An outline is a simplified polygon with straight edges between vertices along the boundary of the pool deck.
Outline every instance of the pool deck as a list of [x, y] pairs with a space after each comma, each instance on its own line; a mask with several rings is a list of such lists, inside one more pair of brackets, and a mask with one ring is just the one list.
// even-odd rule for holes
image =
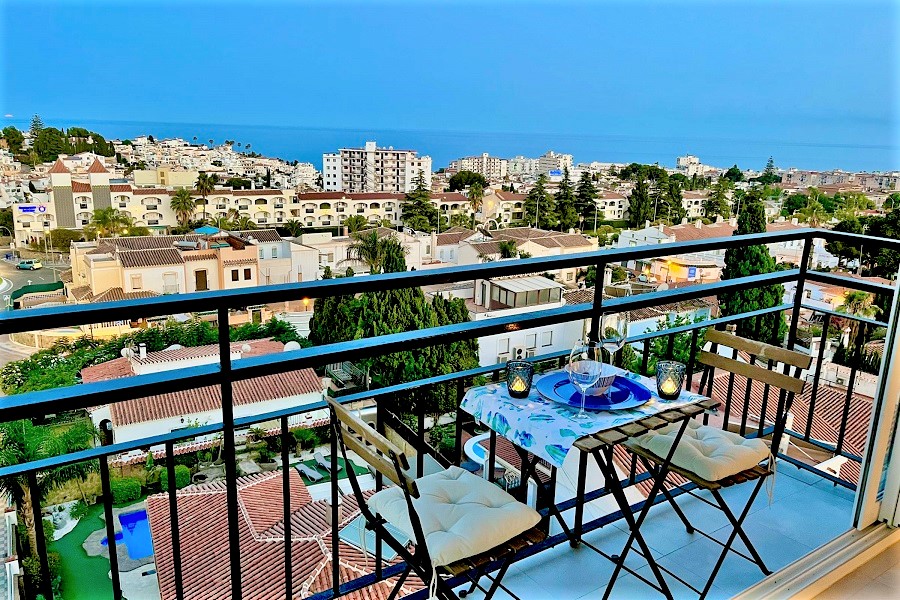
[[[146, 565], [154, 563], [154, 558], [152, 554], [141, 559], [133, 559], [129, 557], [126, 545], [120, 541], [116, 543], [116, 548], [120, 573], [134, 570]], [[82, 545], [88, 556], [98, 556], [109, 557], [109, 550], [107, 546], [101, 544], [101, 540], [107, 536], [105, 527], [91, 533], [85, 540]], [[118, 508], [113, 508], [113, 522], [115, 534], [121, 532], [122, 527], [118, 517], [122, 514], [146, 509], [146, 502], [143, 500], [130, 506]], [[101, 512], [100, 519], [105, 521], [105, 514]]]

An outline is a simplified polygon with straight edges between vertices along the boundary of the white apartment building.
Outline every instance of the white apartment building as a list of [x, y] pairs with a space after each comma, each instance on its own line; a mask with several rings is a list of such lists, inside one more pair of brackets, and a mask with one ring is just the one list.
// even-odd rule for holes
[[419, 156], [415, 150], [399, 150], [392, 147], [378, 148], [375, 141], [366, 141], [364, 148], [341, 148], [338, 153], [323, 154], [323, 188], [327, 191], [341, 191], [351, 193], [380, 192], [405, 193], [414, 189], [414, 182], [419, 173], [423, 174], [427, 187], [431, 186], [432, 162], [429, 156]]
[[538, 171], [538, 159], [521, 156], [517, 156], [508, 160], [508, 171], [509, 175], [521, 176], [523, 177], [534, 176]]
[[328, 232], [310, 233], [302, 234], [295, 242], [304, 247], [314, 249], [317, 254], [318, 273], [316, 278], [321, 278], [327, 266], [336, 275], [344, 274], [348, 268], [352, 269], [355, 275], [368, 274], [368, 266], [352, 257], [351, 247], [357, 240], [359, 236], [374, 230], [378, 237], [395, 237], [404, 248], [406, 265], [409, 270], [419, 270], [430, 261], [432, 249], [432, 236], [417, 236], [378, 226], [372, 230], [365, 230], [352, 235], [335, 236]]
[[551, 171], [562, 170], [567, 169], [571, 170], [573, 167], [573, 156], [570, 154], [561, 154], [551, 150], [546, 153], [537, 159], [537, 174], [542, 174], [546, 175]]
[[[616, 192], [605, 190], [598, 191], [598, 196], [595, 201], [598, 209], [598, 214], [600, 214], [604, 220], [623, 220], [627, 214], [629, 203], [627, 197]], [[585, 227], [589, 224], [585, 222]]]
[[676, 167], [677, 171], [689, 177], [695, 174], [700, 174], [701, 164], [700, 159], [696, 156], [688, 154], [684, 156], [680, 156], [676, 158]]
[[[347, 217], [355, 215], [363, 216], [371, 226], [379, 226], [385, 220], [393, 226], [401, 225], [402, 206], [406, 194], [385, 192], [369, 193], [326, 192], [298, 193], [292, 200], [289, 218], [297, 220], [307, 227], [325, 227], [342, 225]], [[456, 213], [468, 214], [470, 201], [460, 192], [443, 192], [431, 194], [431, 201], [445, 219]]]
[[452, 161], [449, 167], [451, 171], [470, 171], [481, 174], [489, 181], [498, 181], [507, 176], [508, 170], [508, 160], [491, 156], [487, 153], [483, 153], [479, 156], [473, 156], [465, 157]]

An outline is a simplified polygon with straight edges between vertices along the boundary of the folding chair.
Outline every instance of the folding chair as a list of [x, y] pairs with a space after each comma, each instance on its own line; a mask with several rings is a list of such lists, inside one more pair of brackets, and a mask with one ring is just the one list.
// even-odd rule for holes
[[[314, 459], [316, 462], [316, 464], [327, 472], [333, 475], [331, 472], [331, 463], [327, 461], [322, 453], [318, 451], [314, 453]], [[343, 469], [343, 465], [339, 463], [337, 465], [337, 471], [339, 472]]]
[[[659, 489], [684, 524], [688, 533], [700, 533], [723, 548], [703, 590], [697, 590], [703, 599], [708, 593], [728, 553], [732, 552], [756, 564], [765, 575], [772, 574], [742, 528], [744, 521], [766, 478], [775, 473], [775, 457], [795, 394], [802, 392], [805, 383], [799, 377], [802, 370], [809, 368], [812, 356], [718, 331], [710, 330], [705, 338], [714, 345], [733, 349], [731, 358], [713, 352], [701, 351], [697, 360], [707, 367], [704, 380], [708, 382], [707, 396], [711, 394], [716, 367], [729, 373], [728, 396], [726, 400], [723, 429], [699, 424], [693, 420], [676, 448], [667, 472], [661, 472], [659, 468], [672, 446], [673, 431], [671, 426], [632, 439], [625, 444], [638, 458], [655, 479], [662, 478]], [[767, 399], [770, 388], [781, 389], [772, 434], [772, 451], [761, 438], [750, 439], [727, 430], [736, 375], [747, 379], [744, 413], [741, 423], [741, 433], [745, 428], [748, 403], [754, 380], [763, 385]], [[664, 484], [668, 472], [673, 472], [711, 494], [715, 503], [689, 491], [691, 495], [724, 512], [733, 531], [724, 543], [693, 526]], [[749, 481], [757, 481], [743, 510], [736, 516], [721, 495], [721, 489]], [[741, 538], [751, 557], [731, 547], [737, 536]], [[765, 434], [765, 399], [760, 417], [759, 431]], [[742, 352], [751, 357], [749, 362], [740, 362], [737, 357]], [[758, 365], [756, 361], [768, 361], [769, 369]], [[771, 368], [779, 364], [784, 365], [784, 373]], [[794, 368], [793, 377], [787, 374], [790, 367]]]
[[[353, 468], [348, 470], [348, 478], [367, 525], [405, 561], [406, 566], [387, 600], [394, 600], [410, 573], [414, 573], [429, 585], [430, 597], [446, 600], [458, 599], [445, 577], [453, 578], [458, 586], [463, 575], [472, 586], [459, 594], [460, 598], [477, 588], [485, 592], [485, 600], [490, 599], [499, 588], [517, 598], [501, 581], [519, 551], [544, 540], [547, 535], [537, 527], [542, 519], [539, 513], [516, 500], [497, 486], [463, 469], [454, 466], [418, 479], [409, 476], [409, 461], [398, 447], [331, 398], [327, 398], [332, 416], [332, 427], [344, 461], [348, 460], [348, 448], [396, 485], [381, 490], [368, 498], [364, 496]], [[407, 536], [414, 543], [414, 552], [392, 535], [385, 524], [389, 524]], [[482, 576], [492, 581], [487, 590], [479, 585]]]

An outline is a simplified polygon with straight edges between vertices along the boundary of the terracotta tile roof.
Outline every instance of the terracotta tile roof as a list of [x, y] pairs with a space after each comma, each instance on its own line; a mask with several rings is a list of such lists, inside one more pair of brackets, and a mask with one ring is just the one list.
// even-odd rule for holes
[[72, 181], [72, 191], [75, 192], [83, 192], [81, 193], [91, 192], [92, 189], [90, 184], [84, 182]]
[[454, 227], [447, 231], [436, 235], [436, 241], [438, 246], [451, 245], [456, 245], [461, 241], [475, 234], [475, 231], [466, 228], [458, 227]]
[[612, 191], [602, 190], [598, 192], [598, 199], [613, 200], [624, 200], [626, 197], [623, 195]]
[[523, 194], [503, 191], [498, 191], [494, 194], [502, 201], [523, 202], [527, 198], [527, 194]]
[[283, 240], [275, 229], [259, 229], [257, 230], [237, 230], [230, 232], [246, 240], [247, 239], [252, 236], [257, 242], [278, 242]]
[[95, 303], [104, 302], [118, 301], [147, 298], [157, 297], [161, 294], [148, 290], [144, 290], [125, 293], [122, 287], [113, 287], [93, 297], [90, 301]]
[[724, 220], [723, 222], [703, 225], [699, 228], [693, 223], [664, 227], [664, 234], [671, 237], [674, 236], [677, 241], [685, 241], [716, 238], [719, 237], [728, 237], [733, 235], [737, 227]]
[[161, 195], [165, 196], [174, 194], [174, 192], [161, 188], [133, 188], [133, 195]]
[[537, 238], [533, 238], [531, 241], [541, 246], [550, 248], [555, 247], [565, 248], [592, 247], [591, 242], [582, 235], [574, 234], [561, 233], [552, 236]]
[[73, 274], [71, 269], [67, 270], [63, 271], [59, 274], [60, 281], [64, 283], [73, 283]]
[[[139, 399], [115, 403], [111, 405], [111, 420], [115, 426], [119, 426], [211, 411], [215, 411], [221, 407], [221, 395], [219, 385], [196, 388], [183, 392], [154, 395]], [[302, 369], [234, 382], [234, 406], [249, 405], [276, 399], [288, 398], [300, 395], [321, 393], [321, 382], [312, 369]]]
[[132, 190], [130, 184], [110, 184], [110, 192], [131, 192]]
[[399, 233], [393, 229], [379, 226], [375, 228], [360, 230], [352, 234], [352, 237], [358, 238], [375, 232], [377, 237], [380, 239], [388, 237], [395, 237]]
[[432, 193], [431, 198], [438, 201], [455, 202], [468, 203], [469, 201], [467, 197], [463, 194], [459, 192], [441, 192], [437, 193]]
[[184, 260], [178, 250], [174, 248], [158, 248], [160, 249], [138, 250], [130, 250], [124, 251], [120, 249], [117, 254], [119, 260], [124, 268], [134, 268], [183, 264]]
[[470, 243], [470, 245], [478, 254], [487, 255], [497, 255], [501, 253], [500, 246], [500, 241], [513, 241], [517, 248], [525, 244], [527, 240], [515, 239], [510, 240], [501, 240], [482, 242]]
[[551, 231], [527, 227], [512, 227], [514, 228], [509, 228], [490, 232], [492, 236], [496, 238], [499, 237], [505, 239], [515, 238], [518, 239], [530, 239], [544, 237], [557, 233]]
[[67, 303], [67, 296], [60, 294], [53, 294], [55, 295], [27, 296], [22, 298], [20, 302], [22, 308], [30, 308], [49, 303]]
[[[231, 597], [228, 555], [228, 543], [226, 484], [222, 482], [189, 486], [176, 492], [180, 530], [180, 550], [185, 597], [191, 599], [226, 599]], [[257, 599], [283, 598], [284, 590], [282, 502], [282, 471], [238, 478], [237, 483], [241, 510], [238, 524], [242, 565], [242, 590], [245, 597]], [[323, 501], [310, 502], [304, 483], [292, 469], [289, 476], [291, 484], [292, 588], [300, 598], [331, 589], [331, 539], [327, 503]], [[175, 597], [174, 566], [168, 499], [166, 493], [147, 497], [147, 507], [161, 597], [168, 600]], [[373, 570], [373, 559], [353, 546], [339, 541], [340, 570], [342, 581], [354, 579]], [[379, 583], [345, 596], [351, 600], [385, 600], [390, 592], [391, 583]], [[342, 497], [343, 507], [342, 526], [358, 516], [358, 506], [352, 494]], [[400, 593], [407, 595], [422, 587], [421, 580], [411, 579]], [[265, 537], [259, 536], [257, 527], [273, 521]]]
[[77, 300], [81, 300], [89, 298], [93, 296], [90, 286], [86, 285], [82, 286], [73, 287], [70, 291], [71, 295]]
[[567, 304], [576, 304], [593, 303], [595, 294], [595, 288], [592, 288], [569, 290], [563, 292], [563, 297]]
[[104, 245], [117, 248], [129, 250], [142, 250], [153, 249], [172, 248], [175, 242], [180, 241], [188, 241], [195, 242], [201, 240], [203, 236], [196, 234], [186, 234], [184, 235], [156, 235], [127, 237], [105, 238], [98, 239], [98, 249]]
[[709, 195], [709, 191], [693, 191], [687, 190], [682, 192], [683, 199], [706, 199]]
[[88, 173], [107, 173], [109, 172], [102, 164], [99, 159], [95, 158], [94, 162], [88, 170]]
[[313, 192], [298, 194], [297, 196], [299, 201], [307, 200], [311, 201], [318, 200], [347, 200], [352, 201], [356, 200], [360, 201], [367, 200], [393, 200], [398, 201], [405, 198], [405, 194], [374, 192], [376, 193], [348, 193], [331, 191], [325, 192]]
[[245, 258], [243, 259], [236, 259], [226, 260], [222, 262], [226, 266], [247, 266], [252, 265], [257, 263], [257, 258]]
[[217, 259], [218, 255], [217, 251], [201, 251], [197, 252], [186, 252], [182, 254], [184, 261], [196, 261], [212, 259]]
[[129, 358], [121, 357], [100, 364], [83, 368], [80, 373], [82, 382], [87, 383], [116, 379], [133, 376], [134, 374]]
[[255, 189], [251, 190], [222, 190], [220, 191], [235, 196], [263, 196], [267, 195], [272, 196], [284, 196], [291, 191], [288, 190], [272, 189]]
[[65, 166], [61, 159], [57, 158], [56, 162], [48, 172], [53, 174], [70, 173], [70, 172]]

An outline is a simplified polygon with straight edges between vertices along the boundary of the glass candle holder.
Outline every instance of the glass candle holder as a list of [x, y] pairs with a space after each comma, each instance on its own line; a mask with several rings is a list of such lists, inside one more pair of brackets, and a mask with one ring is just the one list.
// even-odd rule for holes
[[676, 361], [659, 361], [657, 364], [656, 379], [658, 396], [665, 400], [674, 400], [678, 398], [683, 387], [686, 374], [686, 368], [684, 364]]
[[507, 384], [509, 395], [514, 398], [524, 398], [528, 396], [530, 391], [534, 372], [534, 367], [530, 362], [514, 360], [506, 363], [507, 375]]

